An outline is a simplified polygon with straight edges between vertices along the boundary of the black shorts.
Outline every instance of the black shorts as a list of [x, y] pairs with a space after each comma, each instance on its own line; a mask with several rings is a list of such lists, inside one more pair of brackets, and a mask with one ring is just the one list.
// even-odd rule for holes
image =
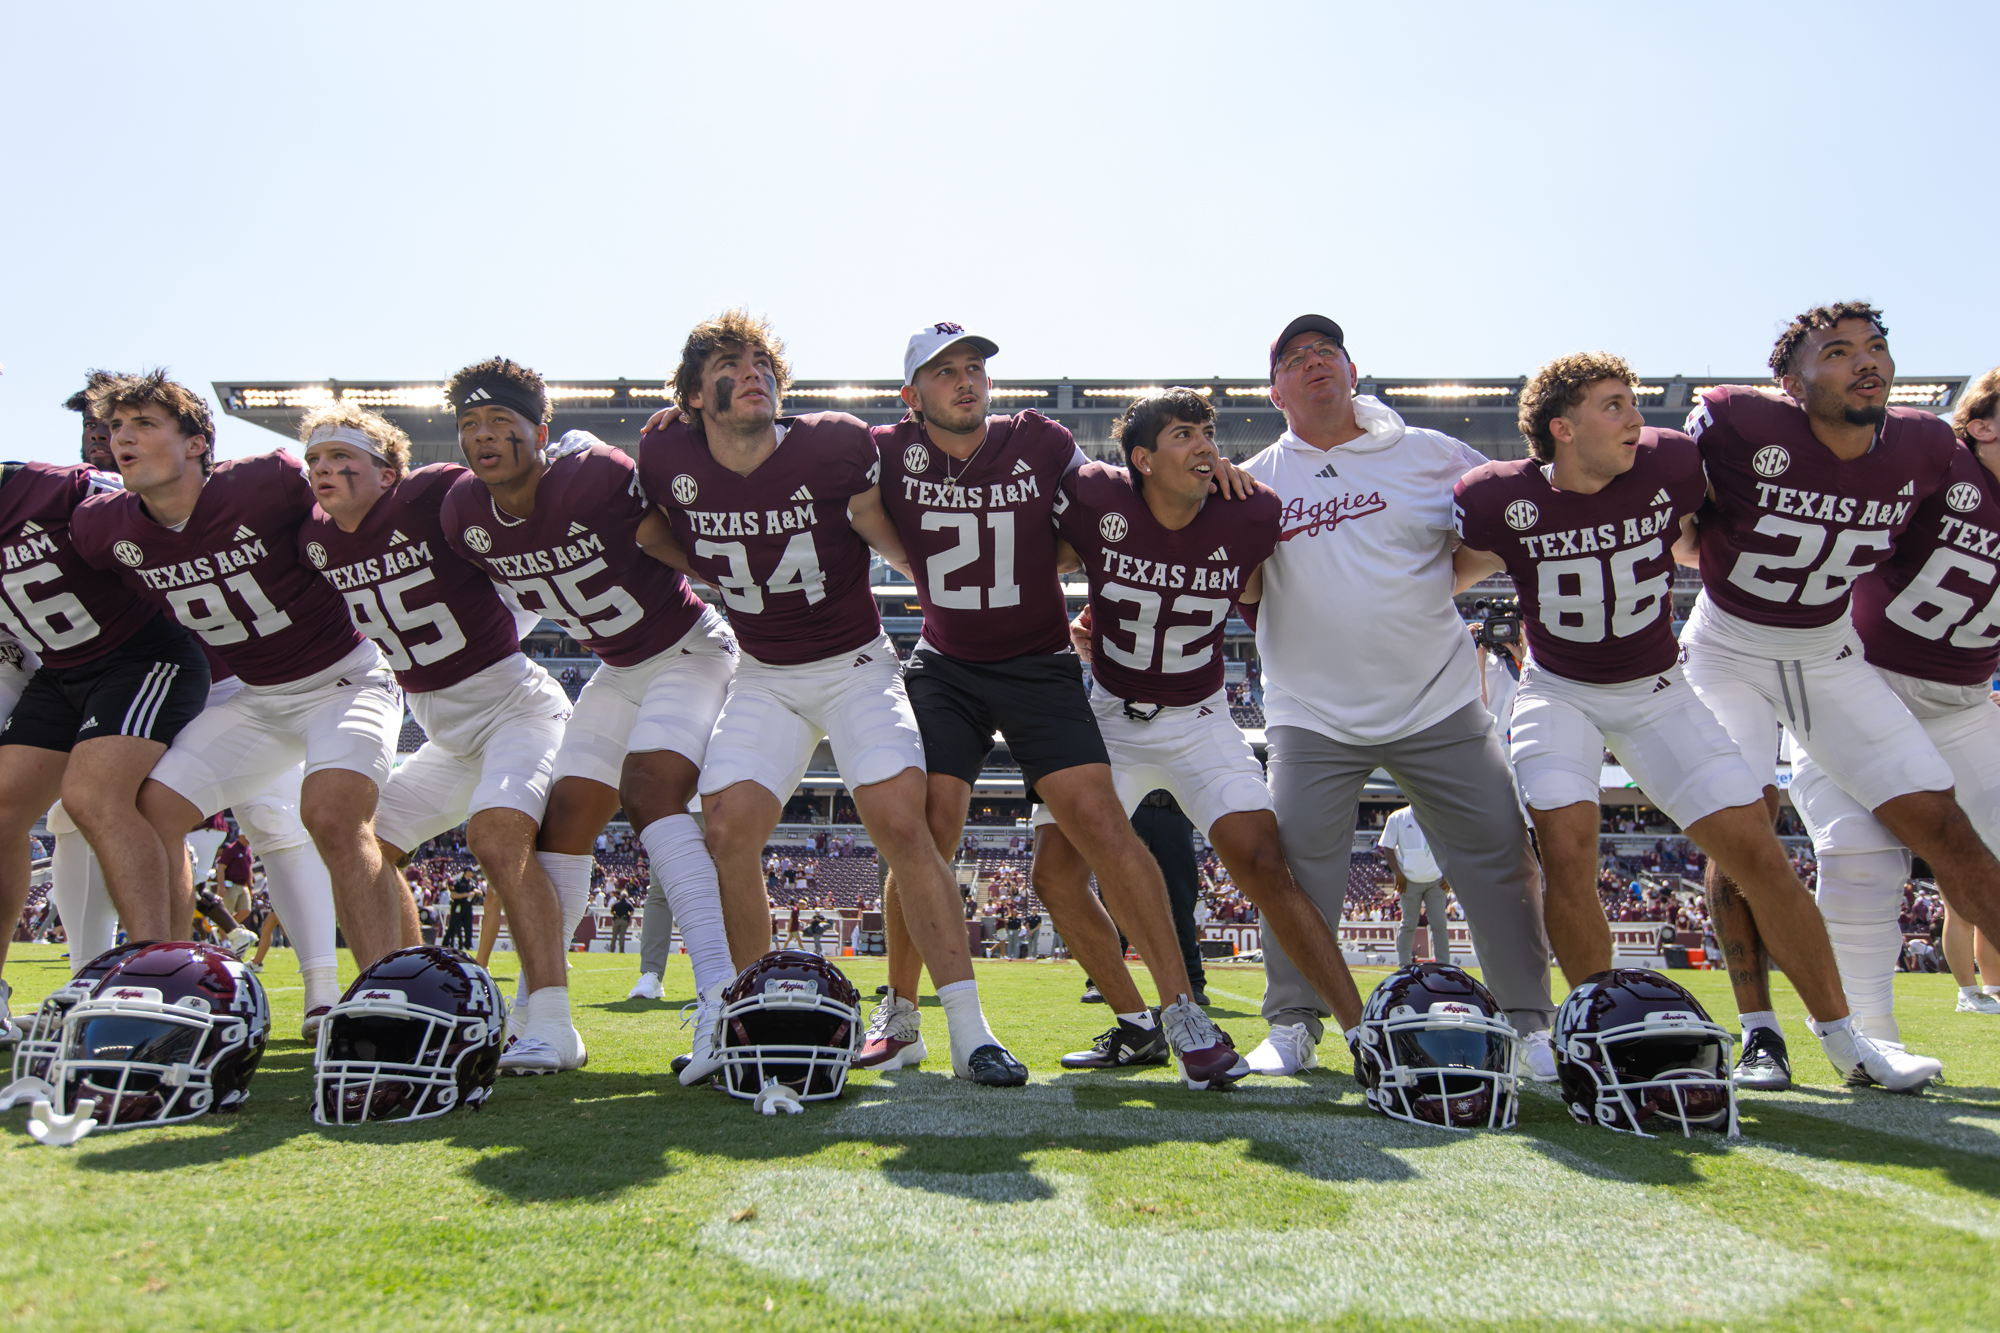
[[67, 753], [79, 742], [103, 736], [130, 736], [170, 744], [184, 726], [205, 709], [210, 681], [207, 658], [189, 634], [164, 616], [156, 616], [117, 648], [91, 661], [65, 668], [42, 666], [31, 678], [0, 731], [0, 745], [23, 745]]
[[1035, 654], [989, 663], [965, 662], [920, 645], [905, 666], [906, 687], [924, 744], [927, 770], [975, 783], [991, 751], [996, 730], [1004, 737], [1023, 774], [1031, 800], [1039, 778], [1082, 764], [1110, 763], [1083, 681], [1080, 659], [1073, 653]]

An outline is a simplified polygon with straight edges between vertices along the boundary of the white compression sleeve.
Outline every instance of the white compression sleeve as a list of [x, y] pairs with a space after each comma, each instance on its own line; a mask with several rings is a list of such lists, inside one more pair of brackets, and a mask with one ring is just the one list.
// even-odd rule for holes
[[685, 943], [698, 993], [717, 983], [727, 983], [735, 974], [725, 929], [718, 877], [701, 832], [692, 815], [680, 814], [653, 821], [640, 831], [640, 839]]
[[117, 919], [100, 866], [82, 833], [69, 823], [67, 830], [56, 834], [52, 860], [50, 893], [67, 935], [73, 974], [111, 947], [115, 941]]
[[1826, 925], [1847, 1001], [1864, 1034], [1897, 1039], [1897, 1025], [1894, 1018], [1894, 976], [1904, 940], [1899, 921], [1903, 885], [1909, 874], [1909, 854], [1899, 849], [1850, 852], [1823, 852], [1819, 859], [1816, 898]]
[[336, 966], [336, 921], [329, 874], [316, 849], [310, 843], [271, 850], [258, 849], [252, 832], [252, 847], [263, 863], [271, 903], [297, 955], [299, 969]]
[[587, 907], [593, 857], [588, 854], [567, 854], [539, 851], [534, 854], [556, 890], [562, 917], [562, 947], [566, 952]]

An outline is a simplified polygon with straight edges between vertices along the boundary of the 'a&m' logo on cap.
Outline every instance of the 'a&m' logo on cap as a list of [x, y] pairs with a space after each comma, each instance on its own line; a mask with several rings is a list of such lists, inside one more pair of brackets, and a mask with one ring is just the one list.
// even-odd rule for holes
[[474, 525], [464, 529], [463, 538], [466, 545], [476, 553], [485, 554], [491, 551], [493, 543], [490, 533], [481, 526]]
[[1968, 512], [1978, 507], [1981, 497], [1978, 487], [1969, 482], [1962, 482], [1952, 486], [1946, 493], [1946, 504], [1955, 511]]
[[1101, 535], [1106, 542], [1114, 543], [1120, 541], [1127, 534], [1129, 525], [1125, 517], [1121, 514], [1113, 512], [1105, 514], [1101, 519], [1099, 525]]
[[693, 477], [684, 473], [676, 476], [671, 483], [671, 491], [676, 502], [682, 505], [692, 504], [698, 496], [698, 485]]
[[1752, 467], [1760, 475], [1768, 478], [1780, 475], [1788, 469], [1790, 462], [1789, 452], [1781, 446], [1771, 445], [1758, 450], [1752, 458]]
[[1539, 518], [1538, 508], [1533, 502], [1522, 499], [1510, 503], [1503, 512], [1504, 521], [1514, 530], [1525, 531], [1535, 526]]
[[930, 465], [929, 453], [925, 446], [920, 443], [913, 443], [906, 447], [903, 457], [903, 461], [906, 471], [913, 474], [920, 474], [926, 472]]
[[137, 567], [143, 564], [144, 556], [140, 546], [128, 540], [119, 540], [113, 547], [114, 556], [122, 563], [129, 567]]
[[314, 567], [323, 570], [327, 563], [327, 552], [323, 545], [317, 542], [309, 542], [306, 548], [306, 554]]

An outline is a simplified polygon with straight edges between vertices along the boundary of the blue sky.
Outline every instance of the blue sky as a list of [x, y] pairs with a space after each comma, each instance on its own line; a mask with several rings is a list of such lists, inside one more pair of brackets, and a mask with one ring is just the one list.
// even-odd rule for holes
[[[894, 375], [910, 328], [952, 318], [997, 339], [996, 376], [1255, 376], [1275, 329], [1307, 309], [1341, 319], [1364, 372], [1512, 376], [1566, 350], [1609, 347], [1650, 375], [1754, 372], [1787, 315], [1817, 301], [1865, 296], [1886, 308], [1901, 369], [1910, 374], [1976, 371], [2000, 360], [1976, 281], [1993, 256], [1999, 12], [1993, 5], [1175, 5], [1129, 5], [244, 5], [15, 5], [0, 54], [0, 131], [8, 199], [0, 214], [0, 425], [9, 458], [74, 459], [76, 419], [58, 407], [89, 366], [169, 365], [184, 380], [432, 377], [500, 351], [558, 377], [663, 377], [689, 324], [733, 302], [771, 315], [805, 378]], [[225, 422], [223, 457], [270, 448], [275, 435]]]

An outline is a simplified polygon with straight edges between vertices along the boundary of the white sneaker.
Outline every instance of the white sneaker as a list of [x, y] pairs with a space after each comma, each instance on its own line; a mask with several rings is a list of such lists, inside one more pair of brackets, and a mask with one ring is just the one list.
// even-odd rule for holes
[[650, 972], [643, 972], [628, 993], [627, 999], [659, 1000], [663, 998], [663, 988], [660, 975]]
[[253, 959], [242, 959], [243, 965], [254, 975], [261, 975], [263, 968], [262, 964], [257, 962]]
[[1315, 1042], [1304, 1022], [1286, 1025], [1274, 1025], [1265, 1039], [1245, 1057], [1252, 1073], [1273, 1076], [1289, 1075], [1319, 1067]]
[[564, 1068], [560, 1055], [550, 1043], [539, 1037], [525, 1035], [506, 1047], [498, 1061], [500, 1074], [521, 1076], [555, 1074]]
[[571, 1041], [567, 1049], [558, 1051], [560, 1069], [565, 1072], [580, 1069], [588, 1064], [588, 1053], [580, 1032], [572, 1026], [570, 1030]]
[[10, 1007], [11, 1001], [11, 986], [4, 978], [0, 978], [0, 1044], [12, 1044], [18, 1040], [19, 1034], [12, 1020]]
[[1973, 991], [1961, 990], [1955, 1008], [1955, 1012], [2000, 1015], [2000, 1000], [1982, 991]]
[[[723, 1062], [719, 1038], [725, 983], [715, 982], [694, 1003], [683, 1008], [683, 1026], [692, 1025], [692, 1049], [689, 1060], [678, 1076], [682, 1086], [691, 1086], [710, 1077], [721, 1069]], [[695, 1010], [691, 1020], [686, 1016], [688, 1008]]]
[[240, 959], [256, 948], [258, 940], [257, 934], [240, 926], [229, 932], [226, 942], [228, 949]]
[[1850, 1029], [1819, 1034], [1822, 1050], [1849, 1086], [1877, 1085], [1892, 1091], [1908, 1091], [1918, 1089], [1942, 1073], [1942, 1064], [1937, 1059], [1910, 1054], [1900, 1043], [1873, 1040]]
[[1538, 1083], [1551, 1083], [1556, 1081], [1558, 1076], [1550, 1031], [1544, 1030], [1521, 1036], [1519, 1047], [1519, 1065], [1529, 1079]]

